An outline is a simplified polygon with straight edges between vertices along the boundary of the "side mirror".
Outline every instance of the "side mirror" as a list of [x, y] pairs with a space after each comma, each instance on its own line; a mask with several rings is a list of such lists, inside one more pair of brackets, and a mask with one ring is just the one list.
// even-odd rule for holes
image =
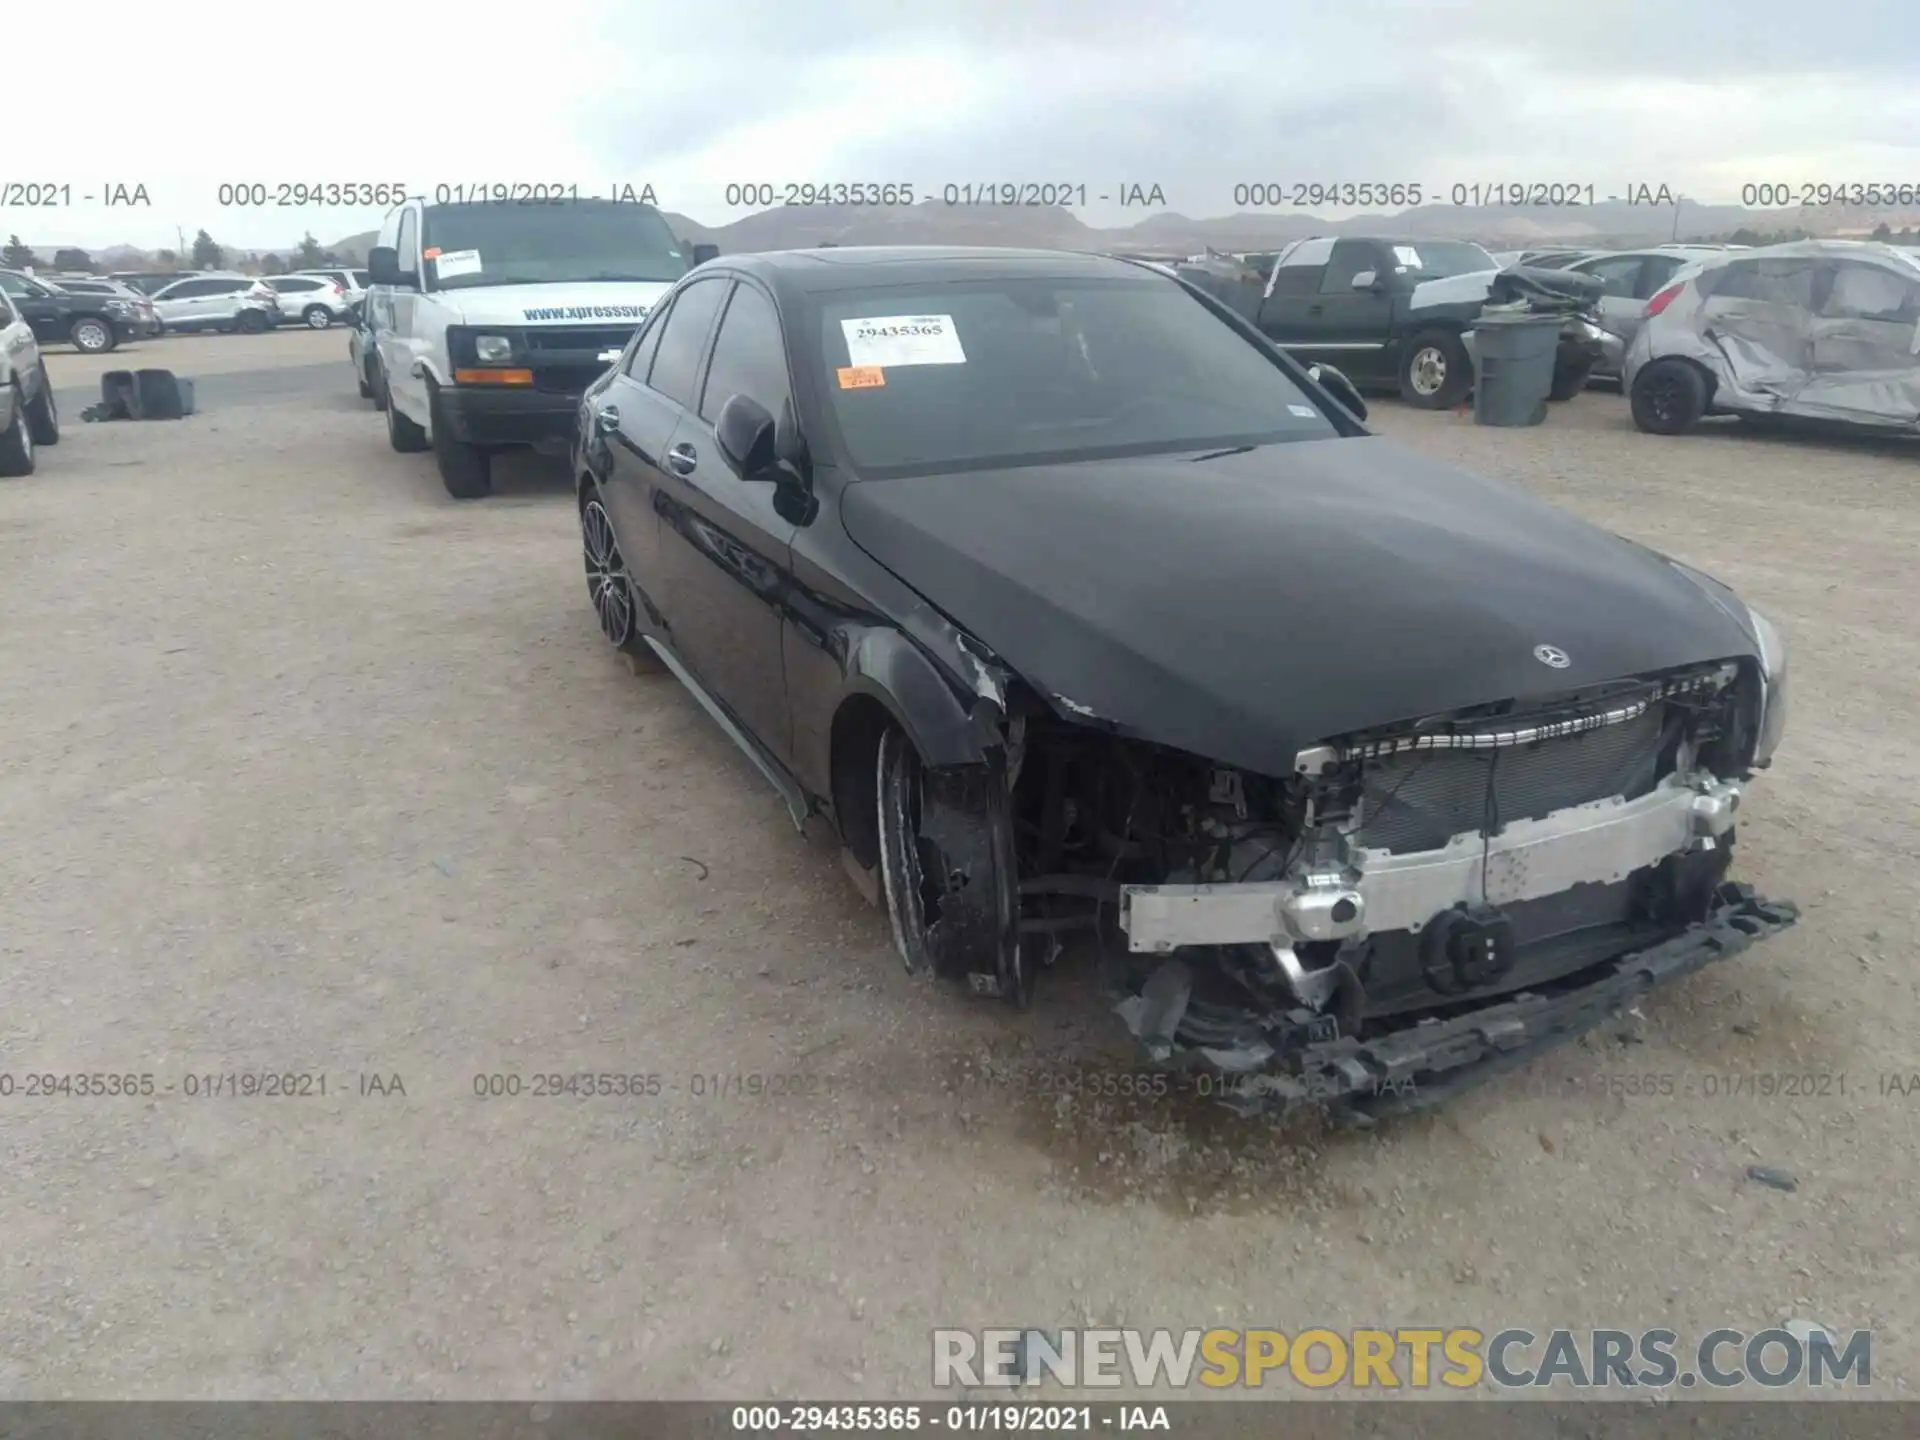
[[400, 268], [398, 250], [389, 246], [375, 246], [369, 251], [368, 266], [370, 284], [403, 287], [417, 286], [417, 280], [402, 273]]
[[692, 255], [694, 267], [700, 265], [719, 257], [720, 252], [720, 246], [709, 243], [699, 243], [692, 246]]
[[1308, 375], [1324, 390], [1359, 419], [1364, 421], [1367, 417], [1368, 407], [1349, 378], [1337, 368], [1324, 364], [1314, 364], [1308, 368]]
[[1377, 272], [1373, 270], [1363, 270], [1354, 276], [1350, 286], [1356, 291], [1372, 291], [1379, 284]]
[[726, 401], [716, 419], [716, 439], [723, 454], [743, 480], [755, 480], [774, 467], [777, 458], [776, 447], [777, 428], [775, 418], [758, 402], [744, 395], [735, 394]]

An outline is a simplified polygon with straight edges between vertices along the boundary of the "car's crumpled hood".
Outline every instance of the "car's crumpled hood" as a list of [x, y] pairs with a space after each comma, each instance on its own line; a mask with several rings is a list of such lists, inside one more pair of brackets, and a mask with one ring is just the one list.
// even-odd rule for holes
[[[855, 542], [1004, 659], [1067, 716], [1096, 717], [1142, 737], [1267, 774], [1290, 773], [1297, 750], [1334, 736], [1500, 699], [1542, 697], [1589, 683], [1754, 651], [1744, 627], [1662, 557], [1512, 487], [1433, 461], [1379, 437], [1288, 443], [1198, 462], [1173, 456], [850, 483], [842, 496], [843, 521]], [[1533, 654], [1543, 644], [1563, 650], [1572, 663], [1553, 669]]]
[[565, 283], [459, 288], [437, 292], [435, 297], [459, 314], [458, 323], [469, 325], [579, 324], [583, 325], [638, 324], [671, 286], [671, 282], [569, 282]]

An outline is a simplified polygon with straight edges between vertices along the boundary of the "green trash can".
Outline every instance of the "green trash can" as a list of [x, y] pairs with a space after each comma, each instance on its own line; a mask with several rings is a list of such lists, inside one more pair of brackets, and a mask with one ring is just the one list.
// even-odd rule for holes
[[1513, 427], [1538, 425], [1545, 420], [1564, 316], [1520, 310], [1509, 311], [1488, 309], [1477, 318], [1473, 332], [1476, 369], [1475, 377], [1474, 416], [1476, 424]]

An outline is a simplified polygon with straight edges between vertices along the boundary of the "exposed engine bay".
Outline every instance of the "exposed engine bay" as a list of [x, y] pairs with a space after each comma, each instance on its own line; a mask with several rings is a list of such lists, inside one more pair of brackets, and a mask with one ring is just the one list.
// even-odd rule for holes
[[1365, 1103], [1485, 1062], [1517, 1059], [1597, 1020], [1642, 989], [1794, 922], [1795, 912], [1727, 882], [1734, 828], [1764, 703], [1759, 675], [1730, 661], [1602, 685], [1522, 707], [1503, 703], [1329, 741], [1300, 752], [1292, 775], [1257, 775], [1135, 739], [1032, 695], [1009, 696], [1003, 775], [926, 772], [911, 796], [882, 754], [883, 796], [891, 774], [919, 852], [885, 857], [913, 874], [927, 965], [1021, 1001], [1075, 933], [1093, 935], [1120, 1013], [1151, 1061], [1242, 1076], [1241, 1109], [1317, 1098]]

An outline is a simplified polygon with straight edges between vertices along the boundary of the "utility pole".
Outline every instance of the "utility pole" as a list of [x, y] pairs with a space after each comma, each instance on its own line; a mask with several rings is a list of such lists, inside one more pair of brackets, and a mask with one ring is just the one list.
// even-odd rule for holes
[[1670, 239], [1677, 242], [1681, 208], [1686, 197], [1677, 194], [1675, 198], [1673, 224], [1672, 233]]

